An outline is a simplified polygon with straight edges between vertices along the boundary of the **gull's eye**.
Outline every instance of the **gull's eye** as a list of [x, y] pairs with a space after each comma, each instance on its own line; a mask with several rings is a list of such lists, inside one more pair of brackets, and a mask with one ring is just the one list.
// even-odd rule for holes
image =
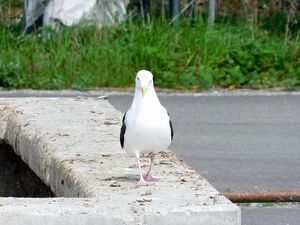
[[137, 79], [138, 80], [140, 80], [138, 76]]

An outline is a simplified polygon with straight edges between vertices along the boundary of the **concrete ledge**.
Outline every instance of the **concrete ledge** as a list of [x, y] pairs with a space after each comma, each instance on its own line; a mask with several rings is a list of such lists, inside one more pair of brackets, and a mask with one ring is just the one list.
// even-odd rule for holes
[[[97, 199], [98, 198], [80, 198], [32, 199], [8, 198], [0, 198], [0, 213], [1, 219], [0, 224], [18, 224], [16, 225], [30, 224], [34, 225], [47, 224], [55, 225], [60, 224], [147, 224], [204, 224], [202, 225], [236, 224], [239, 219], [234, 205], [228, 205], [226, 208], [220, 205], [212, 206], [198, 206], [192, 205], [179, 208], [179, 205], [171, 200], [165, 202], [165, 206], [173, 203], [173, 208], [166, 211], [162, 209], [160, 204], [152, 203], [141, 197], [128, 202], [128, 196], [116, 202]], [[231, 216], [236, 213], [236, 217]]]
[[[121, 113], [117, 111], [106, 101], [79, 97], [77, 98], [14, 98], [0, 99], [0, 139], [5, 141], [12, 146], [14, 150], [29, 166], [51, 189], [59, 197], [73, 197], [71, 198], [28, 199], [16, 198], [0, 198], [0, 224], [24, 224], [24, 220], [29, 224], [99, 224], [99, 220], [104, 224], [204, 224], [237, 225], [241, 224], [239, 208], [217, 192], [207, 181], [200, 176], [173, 153], [168, 151], [160, 153], [156, 158], [153, 173], [161, 179], [154, 186], [138, 188], [135, 184], [137, 179], [136, 159], [128, 156], [120, 147], [118, 141]], [[143, 164], [148, 165], [148, 159], [143, 159]]]

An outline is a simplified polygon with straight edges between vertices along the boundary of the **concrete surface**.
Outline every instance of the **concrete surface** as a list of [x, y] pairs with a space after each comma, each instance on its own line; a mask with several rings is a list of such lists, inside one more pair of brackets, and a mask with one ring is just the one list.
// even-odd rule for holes
[[242, 224], [245, 225], [299, 225], [300, 223], [300, 218], [299, 214], [300, 210], [300, 206], [299, 204], [289, 205], [291, 204], [283, 205], [279, 205], [275, 204], [272, 206], [267, 207], [245, 206], [241, 206], [242, 214]]
[[[171, 114], [175, 131], [174, 141], [170, 149], [183, 158], [199, 173], [205, 176], [214, 187], [221, 191], [226, 190], [250, 190], [300, 188], [300, 182], [300, 92], [293, 93], [254, 92], [237, 92], [230, 93], [216, 93], [197, 95], [193, 94], [187, 95], [161, 94], [160, 98]], [[300, 225], [299, 203], [297, 207], [283, 206], [265, 208], [241, 207], [243, 225]], [[124, 112], [130, 103], [132, 97], [127, 95], [117, 95], [111, 94], [108, 100], [118, 109]]]
[[[177, 154], [188, 162], [196, 171], [204, 176], [220, 191], [227, 190], [280, 189], [300, 188], [300, 95], [286, 93], [286, 95], [256, 95], [208, 96], [160, 95], [161, 101], [167, 108], [172, 118], [175, 132], [174, 141], [170, 148]], [[118, 110], [125, 111], [132, 100], [132, 96], [125, 96], [110, 95], [109, 100]]]
[[[101, 220], [108, 224], [145, 224], [154, 224], [161, 223], [180, 224], [184, 223], [193, 224], [240, 224], [240, 210], [221, 195], [180, 158], [168, 151], [160, 153], [156, 159], [153, 173], [160, 179], [155, 186], [138, 188], [135, 184], [137, 179], [136, 161], [119, 148], [118, 138], [120, 126], [121, 113], [117, 111], [106, 101], [79, 97], [74, 99], [58, 98], [20, 98], [0, 99], [0, 139], [6, 140], [29, 166], [51, 189], [57, 196], [72, 197], [87, 197], [87, 199], [28, 199], [0, 198], [0, 217], [4, 224], [24, 224], [24, 220], [29, 224], [48, 224], [61, 223], [68, 224], [97, 223]], [[144, 159], [143, 164], [149, 163], [149, 159]]]
[[[148, 200], [152, 198], [148, 196], [142, 196], [138, 199], [128, 202], [128, 196], [124, 196], [120, 195], [119, 201], [107, 201], [106, 199], [98, 198], [36, 198], [32, 199], [12, 198], [0, 198], [0, 213], [1, 217], [0, 224], [7, 224], [22, 225], [26, 224], [35, 225], [45, 224], [49, 225], [66, 224], [70, 224], [74, 225], [79, 224], [157, 224], [200, 224], [204, 225], [217, 224], [236, 224], [237, 218], [232, 218], [232, 212], [237, 208], [231, 204], [227, 207], [191, 205], [177, 209], [178, 204], [171, 200], [174, 204], [173, 209], [168, 211], [164, 211], [164, 206], [158, 203], [155, 199]], [[166, 201], [166, 205], [170, 204]]]
[[[170, 149], [185, 160], [219, 190], [236, 189], [256, 189], [299, 188], [300, 165], [299, 160], [300, 154], [294, 154], [299, 150], [300, 122], [300, 92], [262, 91], [245, 90], [229, 91], [224, 90], [200, 93], [159, 93], [161, 100], [171, 113], [175, 127], [175, 139]], [[253, 225], [298, 225], [300, 220], [299, 203], [297, 207], [283, 206], [255, 208], [251, 205], [242, 208], [242, 224]], [[27, 97], [31, 96], [50, 97], [56, 97], [60, 96], [73, 97], [78, 95], [95, 97], [105, 95], [109, 96], [109, 101], [118, 109], [122, 111], [127, 109], [132, 99], [132, 91], [116, 91], [106, 90], [83, 92], [67, 90], [59, 91], [16, 90], [18, 91], [0, 91], [0, 97]], [[202, 133], [206, 137], [210, 134], [213, 136], [201, 145]], [[202, 115], [201, 124], [193, 121]], [[244, 138], [248, 132], [251, 138]], [[219, 113], [210, 113], [215, 109]], [[229, 121], [233, 122], [233, 126], [230, 126]], [[203, 129], [199, 128], [203, 122]], [[224, 154], [219, 150], [225, 150]], [[236, 117], [239, 123], [235, 122]], [[206, 149], [206, 144], [210, 145]]]
[[[298, 154], [300, 143], [300, 92], [264, 91], [239, 90], [235, 91], [228, 91], [224, 90], [200, 93], [159, 93], [161, 101], [167, 108], [171, 114], [175, 130], [175, 138], [170, 149], [183, 158], [197, 171], [204, 176], [219, 190], [269, 189], [276, 188], [300, 188], [300, 154]], [[70, 90], [55, 91], [13, 90], [11, 91], [0, 91], [0, 97], [28, 97], [32, 96], [47, 97], [57, 97], [61, 96], [72, 97], [80, 95], [94, 97], [106, 95], [109, 101], [119, 110], [123, 112], [128, 108], [132, 100], [132, 94], [129, 90], [125, 92], [106, 90], [82, 92]]]

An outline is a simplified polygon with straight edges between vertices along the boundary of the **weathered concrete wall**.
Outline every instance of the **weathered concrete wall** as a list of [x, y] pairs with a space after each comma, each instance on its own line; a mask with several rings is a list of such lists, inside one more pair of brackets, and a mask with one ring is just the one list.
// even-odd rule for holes
[[[57, 196], [72, 197], [86, 197], [87, 199], [21, 199], [0, 199], [0, 217], [15, 224], [24, 219], [29, 221], [32, 215], [37, 218], [35, 224], [49, 224], [60, 223], [60, 218], [65, 218], [64, 222], [72, 224], [93, 224], [103, 220], [108, 224], [132, 223], [137, 224], [208, 224], [236, 225], [240, 224], [240, 210], [223, 196], [218, 193], [210, 184], [174, 154], [168, 151], [160, 153], [156, 158], [153, 173], [160, 179], [154, 186], [146, 187], [136, 187], [137, 173], [135, 158], [130, 157], [120, 148], [118, 140], [121, 118], [121, 113], [117, 111], [105, 100], [88, 99], [79, 97], [74, 99], [66, 98], [28, 98], [0, 99], [0, 138], [12, 146], [14, 150], [51, 189]], [[143, 159], [143, 164], [148, 166], [148, 159]]]
[[23, 161], [20, 157], [15, 154], [12, 148], [8, 145], [4, 144], [0, 144], [0, 196], [3, 197], [54, 197], [54, 195], [51, 191], [49, 187], [44, 184], [39, 178]]
[[[0, 224], [7, 224], [22, 225], [26, 224], [35, 225], [45, 224], [49, 225], [66, 224], [117, 224], [151, 224], [155, 225], [162, 224], [182, 224], [217, 225], [240, 224], [240, 219], [235, 206], [231, 204], [227, 205], [202, 205], [200, 201], [198, 205], [192, 204], [181, 207], [175, 196], [167, 201], [163, 205], [154, 198], [150, 196], [149, 197], [141, 196], [137, 199], [119, 195], [121, 198], [117, 201], [108, 201], [97, 198], [91, 198], [81, 199], [83, 198], [32, 199], [0, 198], [0, 215], [1, 217]], [[167, 205], [168, 211], [165, 210]]]

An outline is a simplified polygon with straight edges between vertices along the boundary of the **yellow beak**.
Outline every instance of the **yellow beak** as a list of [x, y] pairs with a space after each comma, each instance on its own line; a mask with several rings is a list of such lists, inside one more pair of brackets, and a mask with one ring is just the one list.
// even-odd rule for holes
[[142, 86], [141, 88], [142, 96], [144, 97], [147, 87], [146, 86]]

